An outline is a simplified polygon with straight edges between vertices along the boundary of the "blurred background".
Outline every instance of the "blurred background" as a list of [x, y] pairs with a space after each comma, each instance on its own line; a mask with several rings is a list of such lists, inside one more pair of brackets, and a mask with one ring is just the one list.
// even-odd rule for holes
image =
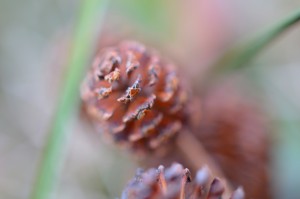
[[[76, 21], [80, 4], [80, 0], [29, 0], [25, 1], [9, 0], [0, 0], [0, 198], [11, 199], [28, 198], [34, 182], [39, 161], [56, 106], [58, 95], [66, 70], [66, 59], [70, 45], [70, 40]], [[128, 0], [124, 1], [112, 1], [108, 6], [104, 21], [94, 26], [101, 26], [101, 35], [98, 46], [106, 46], [124, 38], [136, 39], [157, 48], [184, 69], [186, 74], [192, 80], [195, 91], [201, 93], [199, 83], [206, 75], [210, 68], [227, 49], [237, 42], [245, 40], [275, 23], [300, 7], [300, 2], [295, 0], [255, 0], [249, 1], [227, 0], [168, 0], [164, 1], [156, 0], [149, 1]], [[276, 198], [300, 198], [300, 176], [299, 172], [300, 164], [300, 57], [300, 24], [279, 38], [253, 60], [247, 69], [236, 71], [233, 76], [237, 84], [246, 85], [258, 103], [266, 110], [271, 119], [273, 147], [272, 152], [272, 185]], [[63, 170], [57, 190], [57, 199], [76, 198], [81, 199], [114, 198], [120, 196], [122, 188], [133, 175], [137, 167], [129, 154], [102, 142], [101, 136], [97, 134], [86, 124], [80, 121], [77, 115], [71, 125], [72, 135], [68, 144]]]

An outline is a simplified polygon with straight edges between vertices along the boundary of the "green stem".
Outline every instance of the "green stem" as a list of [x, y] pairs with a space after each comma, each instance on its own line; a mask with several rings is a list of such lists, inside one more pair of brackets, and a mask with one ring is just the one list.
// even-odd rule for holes
[[[92, 46], [95, 37], [94, 33], [96, 33], [95, 29], [96, 25], [99, 25], [99, 20], [103, 19], [103, 15], [107, 2], [104, 0], [83, 0], [81, 5], [77, 27], [76, 26], [73, 42], [73, 46], [70, 54], [67, 73], [59, 101], [50, 132], [43, 154], [38, 172], [36, 181], [31, 196], [32, 199], [48, 199], [53, 193], [59, 172], [62, 164], [68, 136], [71, 132], [66, 128], [70, 118], [75, 112], [79, 104], [79, 85], [85, 70], [86, 65], [93, 49]], [[101, 15], [99, 18], [99, 12]]]
[[[222, 73], [245, 67], [249, 61], [250, 61], [262, 50], [279, 36], [281, 35], [288, 29], [297, 23], [300, 19], [300, 9], [294, 13], [281, 21], [277, 23], [270, 28], [264, 31], [260, 34], [255, 37], [251, 40], [228, 51], [220, 60], [216, 65], [216, 67], [214, 67], [212, 76], [220, 75]], [[210, 75], [209, 79], [212, 77]]]

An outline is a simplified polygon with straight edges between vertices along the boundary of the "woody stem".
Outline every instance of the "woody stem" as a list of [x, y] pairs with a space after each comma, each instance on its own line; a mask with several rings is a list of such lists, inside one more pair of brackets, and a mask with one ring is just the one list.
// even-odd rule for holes
[[[222, 171], [212, 158], [209, 155], [205, 149], [202, 145], [198, 140], [189, 130], [185, 129], [184, 132], [179, 133], [177, 140], [176, 139], [176, 144], [179, 149], [185, 156], [184, 157], [188, 160], [186, 161], [190, 162], [193, 167], [194, 170], [197, 170], [205, 165], [207, 165], [208, 166], [210, 170], [212, 175], [220, 178], [224, 180], [226, 179]], [[224, 183], [226, 187], [224, 193], [224, 198], [230, 198], [231, 192], [232, 194], [232, 189], [231, 185], [227, 182], [225, 183]]]

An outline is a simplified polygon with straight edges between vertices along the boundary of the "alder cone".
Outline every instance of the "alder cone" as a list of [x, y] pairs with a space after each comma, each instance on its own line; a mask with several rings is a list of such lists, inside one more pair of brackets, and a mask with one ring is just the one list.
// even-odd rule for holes
[[217, 164], [220, 165], [226, 177], [234, 186], [241, 185], [244, 187], [246, 195], [250, 198], [270, 198], [269, 168], [269, 149], [270, 145], [267, 132], [269, 131], [265, 116], [256, 104], [241, 95], [236, 88], [226, 85], [211, 89], [202, 100], [202, 116], [199, 129], [195, 134], [209, 154], [215, 159]]
[[125, 41], [114, 47], [107, 48], [98, 53], [82, 85], [81, 94], [85, 110], [93, 120], [95, 124], [99, 124], [104, 128], [104, 132], [117, 143], [123, 144], [136, 151], [151, 151], [155, 149], [167, 140], [173, 138], [182, 127], [188, 117], [184, 107], [187, 102], [187, 92], [183, 88], [182, 82], [179, 81], [178, 75], [173, 65], [160, 57], [157, 52], [146, 48], [145, 46], [137, 42]]
[[[165, 169], [163, 166], [160, 166], [156, 169], [152, 168], [144, 172], [142, 170], [138, 170], [135, 177], [129, 182], [127, 186], [124, 190], [122, 194], [122, 199], [191, 199], [198, 199], [202, 198], [213, 199], [221, 198], [225, 190], [224, 182], [217, 177], [211, 177], [209, 169], [205, 166], [197, 171], [197, 173], [193, 180], [190, 171], [186, 168], [184, 169], [181, 164], [173, 163], [170, 167]], [[231, 199], [243, 199], [245, 195], [242, 188], [240, 187], [231, 194]]]

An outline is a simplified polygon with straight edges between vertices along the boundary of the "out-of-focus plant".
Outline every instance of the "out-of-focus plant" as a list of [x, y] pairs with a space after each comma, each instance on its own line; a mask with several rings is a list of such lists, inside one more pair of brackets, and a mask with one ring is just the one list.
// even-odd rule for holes
[[247, 64], [260, 52], [267, 46], [290, 28], [300, 21], [300, 9], [292, 14], [281, 21], [276, 23], [272, 26], [258, 34], [250, 40], [236, 45], [236, 46], [231, 49], [229, 49], [219, 61], [213, 69], [212, 76], [219, 75], [224, 75], [224, 73], [228, 73], [232, 71], [249, 66], [251, 65]]
[[103, 18], [107, 4], [106, 0], [84, 0], [81, 4], [76, 28], [74, 32], [74, 36], [68, 64], [68, 69], [59, 99], [56, 112], [53, 121], [42, 157], [38, 174], [31, 198], [36, 199], [42, 199], [49, 198], [53, 192], [62, 163], [68, 136], [69, 136], [70, 132], [67, 127], [71, 117], [79, 107], [79, 94], [78, 87], [84, 73], [86, 64], [87, 64], [93, 48], [93, 44], [96, 38], [96, 26]]
[[171, 1], [150, 0], [141, 1], [137, 0], [127, 0], [115, 2], [115, 6], [117, 10], [129, 19], [132, 24], [136, 26], [141, 34], [145, 35], [149, 38], [163, 40], [172, 37], [172, 33], [175, 25], [174, 23], [174, 19], [170, 18], [172, 17], [171, 9], [173, 5], [169, 2]]

